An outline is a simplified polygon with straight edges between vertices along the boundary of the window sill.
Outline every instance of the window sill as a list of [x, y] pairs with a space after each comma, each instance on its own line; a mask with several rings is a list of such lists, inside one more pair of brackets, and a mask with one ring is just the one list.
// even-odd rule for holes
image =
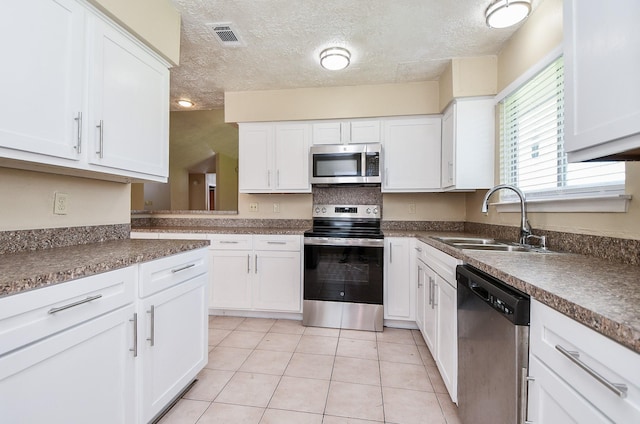
[[[625, 213], [628, 209], [628, 205], [632, 198], [631, 195], [610, 195], [574, 198], [548, 199], [532, 199], [526, 201], [527, 212], [569, 213]], [[520, 201], [510, 201], [506, 202], [492, 203], [491, 205], [496, 207], [496, 211], [500, 213], [507, 212], [520, 212]]]

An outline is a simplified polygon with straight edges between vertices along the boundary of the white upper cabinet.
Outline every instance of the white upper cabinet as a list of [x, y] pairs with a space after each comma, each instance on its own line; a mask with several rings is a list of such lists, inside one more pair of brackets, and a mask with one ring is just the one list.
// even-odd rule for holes
[[166, 178], [168, 174], [168, 130], [169, 72], [167, 68], [121, 31], [98, 17], [92, 17], [91, 21], [94, 40], [90, 93], [93, 101], [88, 124], [90, 145], [89, 162], [100, 166], [136, 172]]
[[5, 5], [0, 18], [0, 37], [7, 41], [3, 47], [3, 58], [7, 64], [0, 72], [0, 88], [7, 101], [0, 105], [0, 162], [4, 166], [119, 181], [142, 180], [166, 182], [168, 175], [168, 146], [169, 78], [168, 64], [158, 56], [86, 3], [72, 0], [23, 0]]
[[74, 0], [53, 1], [49, 0], [24, 0], [4, 3], [0, 17], [0, 35], [4, 65], [0, 70], [0, 86], [4, 101], [0, 103], [0, 147], [13, 150], [0, 149], [0, 157], [27, 158], [26, 152], [30, 152], [55, 158], [79, 159], [78, 147], [80, 143], [83, 88], [84, 65], [85, 57], [84, 47], [85, 19], [84, 8]]
[[243, 193], [296, 192], [311, 192], [311, 186], [309, 182], [309, 164], [310, 124], [304, 123], [240, 123], [239, 128], [239, 191]]
[[441, 185], [444, 190], [470, 190], [490, 188], [494, 185], [495, 120], [495, 107], [493, 98], [461, 98], [453, 101], [445, 111], [442, 120], [442, 146]]
[[415, 117], [387, 118], [383, 122], [384, 137], [383, 141], [384, 157], [384, 168], [382, 188], [382, 192], [419, 192], [440, 191], [441, 179], [440, 165], [441, 161], [441, 116], [417, 116]]
[[348, 144], [379, 143], [381, 140], [381, 121], [378, 119], [357, 119], [359, 120], [341, 121], [318, 122], [312, 123], [312, 141], [313, 145], [330, 144]]
[[564, 137], [566, 150], [570, 161], [583, 161], [620, 153], [635, 149], [636, 157], [640, 148], [640, 58], [638, 51], [640, 44], [640, 32], [637, 21], [640, 14], [640, 3], [636, 0], [624, 0], [617, 2], [596, 2], [569, 0], [564, 2], [565, 111]]

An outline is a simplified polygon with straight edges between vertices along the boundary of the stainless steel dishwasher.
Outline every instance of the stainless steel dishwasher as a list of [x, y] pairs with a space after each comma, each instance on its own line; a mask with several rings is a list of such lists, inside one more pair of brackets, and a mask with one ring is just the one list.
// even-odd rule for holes
[[528, 365], [529, 321], [530, 301], [529, 296], [510, 287], [493, 277], [468, 265], [457, 266], [458, 339], [458, 398], [459, 414], [463, 424], [523, 424], [526, 398], [523, 381], [526, 377]]

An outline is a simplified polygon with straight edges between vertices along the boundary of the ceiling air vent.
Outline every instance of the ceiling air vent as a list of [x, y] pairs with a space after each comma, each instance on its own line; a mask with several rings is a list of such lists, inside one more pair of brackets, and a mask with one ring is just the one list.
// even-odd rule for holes
[[242, 40], [239, 36], [237, 32], [233, 29], [231, 23], [211, 23], [206, 25], [213, 31], [218, 42], [224, 47], [239, 47], [246, 46]]

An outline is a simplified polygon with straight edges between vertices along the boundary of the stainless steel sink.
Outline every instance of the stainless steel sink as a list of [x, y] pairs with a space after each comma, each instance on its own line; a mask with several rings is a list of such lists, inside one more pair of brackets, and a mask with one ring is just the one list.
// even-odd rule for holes
[[444, 243], [456, 248], [461, 249], [510, 252], [527, 252], [546, 253], [550, 250], [540, 248], [533, 246], [519, 244], [505, 241], [501, 241], [490, 238], [478, 237], [439, 237], [433, 237], [433, 238]]

